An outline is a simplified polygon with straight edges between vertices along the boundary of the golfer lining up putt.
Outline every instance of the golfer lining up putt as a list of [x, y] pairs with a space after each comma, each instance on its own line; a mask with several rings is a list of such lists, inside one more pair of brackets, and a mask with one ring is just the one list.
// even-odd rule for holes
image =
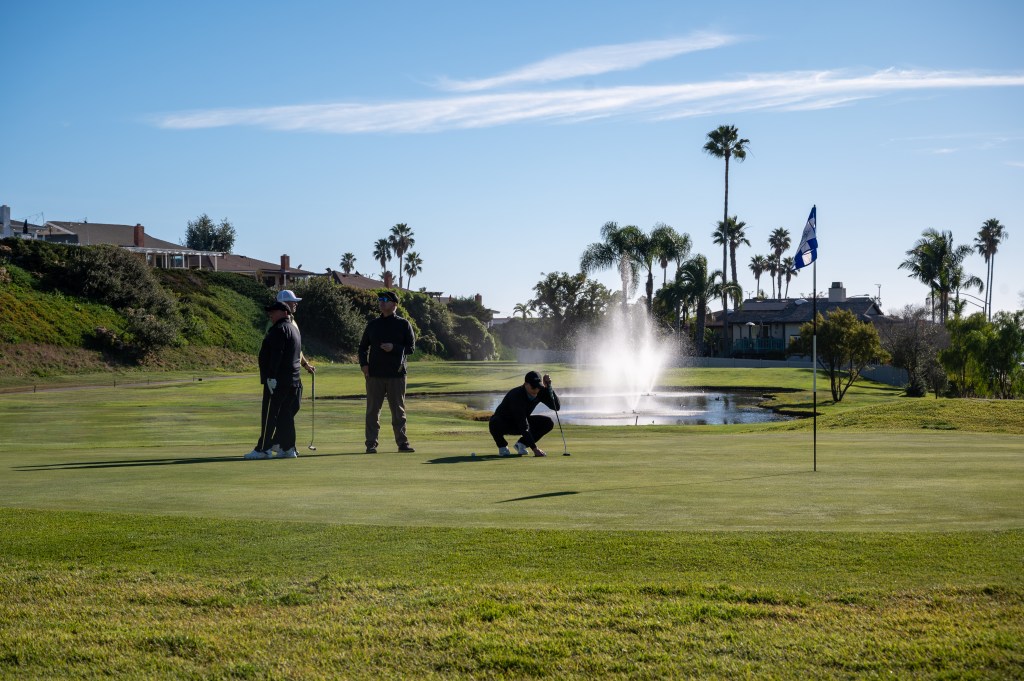
[[512, 434], [521, 436], [514, 446], [517, 455], [524, 455], [531, 449], [535, 457], [543, 457], [547, 454], [538, 447], [537, 442], [555, 427], [552, 419], [546, 416], [531, 414], [538, 404], [543, 403], [555, 412], [560, 411], [560, 402], [552, 387], [551, 378], [547, 373], [542, 376], [536, 371], [530, 371], [525, 375], [524, 384], [509, 391], [498, 406], [489, 421], [489, 430], [498, 448], [498, 456], [503, 457], [512, 456], [504, 435]]

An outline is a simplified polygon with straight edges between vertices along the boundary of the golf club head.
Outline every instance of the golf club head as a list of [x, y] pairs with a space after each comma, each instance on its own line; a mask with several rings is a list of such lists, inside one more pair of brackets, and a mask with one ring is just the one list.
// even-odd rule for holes
[[308, 449], [312, 451], [316, 451], [318, 449], [312, 444], [311, 443], [308, 447]]
[[571, 456], [571, 454], [569, 452], [565, 451], [564, 453], [563, 451], [563, 456]]

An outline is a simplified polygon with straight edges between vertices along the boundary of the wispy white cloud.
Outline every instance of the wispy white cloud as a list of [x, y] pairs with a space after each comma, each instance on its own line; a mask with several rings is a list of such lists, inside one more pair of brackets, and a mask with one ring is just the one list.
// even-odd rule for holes
[[1005, 164], [1012, 167], [1023, 168], [1024, 168], [1024, 161], [1009, 161]]
[[687, 53], [727, 46], [740, 41], [740, 37], [710, 32], [699, 32], [680, 38], [593, 47], [561, 54], [494, 77], [472, 80], [459, 80], [443, 79], [437, 84], [444, 89], [461, 92], [474, 92], [525, 83], [544, 83], [637, 68], [651, 62], [666, 59]]
[[653, 120], [734, 113], [753, 110], [796, 110], [821, 109], [847, 105], [861, 99], [914, 91], [1024, 86], [1024, 73], [996, 75], [967, 72], [900, 70], [886, 70], [860, 75], [834, 71], [753, 74], [740, 79], [663, 85], [465, 95], [384, 103], [350, 102], [258, 108], [220, 109], [169, 114], [156, 119], [157, 126], [174, 129], [194, 129], [249, 125], [266, 129], [351, 134], [373, 132], [416, 133], [489, 127], [535, 122], [577, 123], [598, 118], [641, 116]]

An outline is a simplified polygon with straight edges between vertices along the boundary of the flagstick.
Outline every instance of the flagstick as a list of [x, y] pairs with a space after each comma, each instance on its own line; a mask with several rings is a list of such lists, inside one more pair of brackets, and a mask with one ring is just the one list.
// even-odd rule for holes
[[816, 303], [817, 299], [816, 280], [816, 259], [812, 264], [812, 315], [813, 325], [812, 348], [812, 376], [813, 432], [813, 471], [816, 472], [816, 418], [817, 414], [816, 403], [816, 378], [817, 374], [816, 361]]

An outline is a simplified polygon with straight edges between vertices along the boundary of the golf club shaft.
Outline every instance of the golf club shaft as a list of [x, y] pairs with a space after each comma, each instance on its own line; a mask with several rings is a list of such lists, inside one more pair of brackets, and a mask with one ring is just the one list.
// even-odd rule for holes
[[555, 410], [556, 418], [559, 428], [560, 432], [563, 442], [563, 453], [567, 452], [567, 447], [565, 439], [563, 430], [560, 422], [560, 418], [557, 410]]

